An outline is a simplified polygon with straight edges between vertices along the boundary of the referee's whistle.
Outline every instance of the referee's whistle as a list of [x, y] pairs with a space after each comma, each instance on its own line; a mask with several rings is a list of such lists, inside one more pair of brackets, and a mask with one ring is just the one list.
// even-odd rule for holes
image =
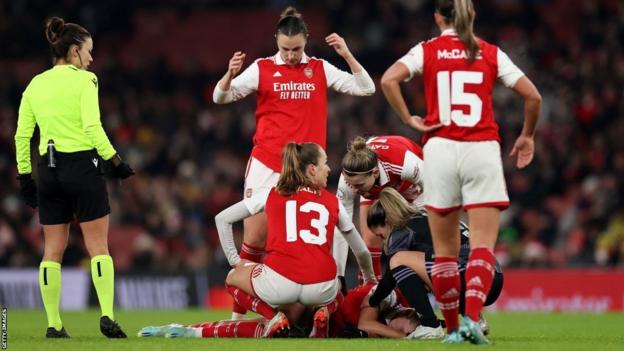
[[48, 167], [51, 168], [55, 168], [56, 166], [55, 150], [55, 146], [54, 142], [51, 138], [47, 143], [47, 149]]

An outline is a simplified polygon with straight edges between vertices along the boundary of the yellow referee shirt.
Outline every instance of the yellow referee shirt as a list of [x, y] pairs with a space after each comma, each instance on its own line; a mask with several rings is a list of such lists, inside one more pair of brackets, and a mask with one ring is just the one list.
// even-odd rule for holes
[[47, 151], [47, 141], [53, 139], [57, 151], [67, 153], [96, 149], [99, 155], [106, 160], [110, 159], [116, 152], [101, 125], [98, 98], [98, 80], [94, 73], [79, 69], [72, 65], [58, 65], [34, 77], [24, 92], [20, 103], [17, 127], [15, 137], [17, 165], [19, 174], [32, 173], [30, 154], [30, 142], [36, 124], [40, 130], [39, 154], [44, 155]]

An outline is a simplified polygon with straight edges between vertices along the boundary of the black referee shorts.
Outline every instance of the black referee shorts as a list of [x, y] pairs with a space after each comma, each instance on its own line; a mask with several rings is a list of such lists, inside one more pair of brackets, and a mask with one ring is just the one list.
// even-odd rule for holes
[[40, 223], [44, 225], [63, 224], [71, 222], [75, 216], [79, 222], [91, 221], [102, 217], [110, 213], [107, 190], [102, 171], [102, 161], [95, 150], [90, 150], [71, 153], [64, 153], [56, 152], [56, 168], [48, 168], [46, 154], [38, 162], [38, 195]]

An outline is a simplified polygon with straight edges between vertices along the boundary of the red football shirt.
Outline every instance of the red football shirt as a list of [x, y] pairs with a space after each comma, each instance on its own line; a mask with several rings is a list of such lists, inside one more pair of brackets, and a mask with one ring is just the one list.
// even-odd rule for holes
[[281, 153], [285, 145], [289, 142], [314, 142], [326, 148], [327, 118], [327, 82], [322, 60], [311, 58], [305, 63], [293, 66], [276, 64], [274, 57], [257, 61], [259, 70], [258, 95], [256, 114], [256, 131], [253, 138], [254, 146], [251, 155], [279, 174], [281, 170]]
[[266, 201], [265, 209], [268, 229], [266, 252], [264, 264], [285, 277], [300, 284], [312, 284], [336, 279], [336, 264], [331, 253], [334, 232], [339, 216], [339, 205], [337, 197], [324, 189], [318, 192], [308, 188], [303, 188], [287, 197], [282, 196], [273, 188], [270, 192]]
[[377, 136], [367, 141], [367, 144], [371, 150], [377, 154], [380, 174], [379, 182], [375, 184], [363, 197], [360, 202], [362, 204], [370, 204], [379, 197], [380, 192], [387, 187], [391, 187], [395, 189], [410, 203], [417, 199], [422, 193], [421, 171], [423, 156], [421, 147], [413, 141], [407, 138], [400, 136]]
[[480, 51], [474, 63], [469, 63], [466, 57], [465, 46], [456, 35], [443, 35], [423, 43], [423, 73], [427, 108], [426, 125], [433, 125], [443, 123], [444, 127], [428, 133], [423, 138], [423, 144], [431, 137], [437, 136], [460, 141], [476, 141], [495, 140], [500, 141], [497, 124], [494, 118], [492, 103], [492, 91], [498, 75], [498, 47], [479, 39]]

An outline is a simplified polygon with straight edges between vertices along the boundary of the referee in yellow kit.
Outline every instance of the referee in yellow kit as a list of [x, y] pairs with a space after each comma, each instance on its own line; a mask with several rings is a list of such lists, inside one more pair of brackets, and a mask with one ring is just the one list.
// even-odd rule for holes
[[[40, 222], [43, 226], [45, 247], [44, 254], [39, 270], [39, 284], [48, 322], [46, 338], [69, 338], [61, 320], [59, 310], [61, 286], [61, 263], [68, 240], [69, 224], [75, 216], [80, 223], [86, 247], [91, 257], [91, 274], [101, 307], [100, 330], [108, 338], [126, 338], [125, 334], [115, 321], [113, 311], [114, 289], [114, 265], [108, 250], [109, 204], [103, 172], [115, 178], [124, 179], [134, 174], [133, 170], [119, 157], [108, 139], [101, 125], [98, 101], [98, 81], [96, 75], [86, 70], [92, 61], [93, 42], [90, 33], [80, 25], [64, 22], [62, 18], [54, 17], [46, 22], [46, 36], [51, 48], [54, 67], [34, 77], [23, 94], [19, 109], [18, 123], [15, 138], [18, 175], [21, 196], [29, 206], [35, 208], [39, 205]], [[30, 143], [35, 125], [39, 126], [40, 133], [38, 173], [38, 187], [31, 176]]]

